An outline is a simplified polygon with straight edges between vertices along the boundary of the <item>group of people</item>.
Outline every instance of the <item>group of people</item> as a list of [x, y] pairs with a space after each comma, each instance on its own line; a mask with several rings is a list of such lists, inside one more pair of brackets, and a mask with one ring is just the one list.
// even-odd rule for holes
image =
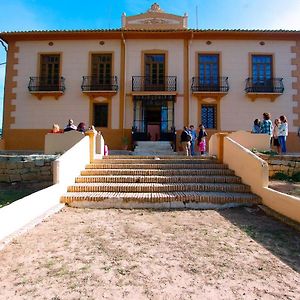
[[282, 154], [286, 153], [287, 149], [286, 148], [286, 141], [288, 134], [288, 124], [286, 116], [282, 115], [274, 120], [274, 125], [272, 122], [270, 113], [263, 113], [263, 119], [261, 122], [258, 118], [254, 120], [254, 124], [252, 129], [252, 133], [259, 133], [268, 134], [270, 137], [270, 142], [272, 146], [272, 143], [274, 147], [276, 147], [277, 152]]
[[196, 142], [199, 149], [199, 151], [201, 155], [205, 154], [206, 148], [206, 138], [207, 134], [205, 130], [205, 128], [201, 123], [199, 126], [199, 130], [198, 135], [194, 127], [194, 125], [190, 125], [188, 129], [185, 125], [182, 132], [180, 141], [184, 152], [186, 156], [194, 156], [195, 154], [195, 148]]
[[62, 133], [74, 130], [84, 133], [87, 129], [86, 126], [84, 122], [80, 122], [77, 127], [76, 125], [75, 125], [73, 120], [71, 119], [69, 119], [68, 123], [64, 129], [62, 131], [60, 128], [58, 124], [53, 124], [53, 129], [52, 127], [51, 133]]

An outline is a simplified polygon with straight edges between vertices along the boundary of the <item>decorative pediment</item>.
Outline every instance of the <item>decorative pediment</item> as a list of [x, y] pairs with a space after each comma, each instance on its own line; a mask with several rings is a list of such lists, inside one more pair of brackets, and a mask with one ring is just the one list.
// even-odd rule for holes
[[179, 16], [167, 13], [164, 12], [157, 3], [154, 3], [149, 10], [145, 13], [133, 16], [126, 17], [125, 12], [122, 16], [122, 28], [127, 29], [183, 29], [187, 29], [187, 15]]

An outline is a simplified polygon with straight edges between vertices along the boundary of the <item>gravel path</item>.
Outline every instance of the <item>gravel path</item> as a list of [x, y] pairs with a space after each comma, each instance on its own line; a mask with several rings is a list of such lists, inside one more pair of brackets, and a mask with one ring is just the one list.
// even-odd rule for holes
[[65, 208], [27, 233], [17, 238], [0, 252], [0, 299], [191, 299], [300, 299], [300, 233], [289, 227], [267, 216], [257, 208], [241, 208], [218, 211], [162, 211], [140, 210], [97, 210]]

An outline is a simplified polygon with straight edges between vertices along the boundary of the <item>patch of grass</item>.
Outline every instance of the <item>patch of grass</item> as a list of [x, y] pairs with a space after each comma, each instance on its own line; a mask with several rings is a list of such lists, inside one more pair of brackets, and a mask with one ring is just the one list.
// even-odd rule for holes
[[10, 190], [0, 191], [0, 208], [7, 205], [11, 204], [11, 203], [24, 197], [29, 195], [35, 191], [27, 189], [23, 189], [21, 190]]
[[255, 148], [253, 148], [250, 150], [254, 153], [259, 153], [268, 155], [273, 156], [277, 155], [279, 154], [275, 151], [271, 150], [259, 150]]

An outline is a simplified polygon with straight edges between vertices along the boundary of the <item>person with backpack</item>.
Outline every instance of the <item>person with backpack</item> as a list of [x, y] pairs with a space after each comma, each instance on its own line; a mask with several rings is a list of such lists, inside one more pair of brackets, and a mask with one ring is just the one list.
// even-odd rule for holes
[[190, 154], [190, 149], [192, 137], [189, 132], [188, 128], [185, 125], [181, 134], [181, 138], [180, 142], [182, 146], [184, 152], [186, 156], [189, 156]]

